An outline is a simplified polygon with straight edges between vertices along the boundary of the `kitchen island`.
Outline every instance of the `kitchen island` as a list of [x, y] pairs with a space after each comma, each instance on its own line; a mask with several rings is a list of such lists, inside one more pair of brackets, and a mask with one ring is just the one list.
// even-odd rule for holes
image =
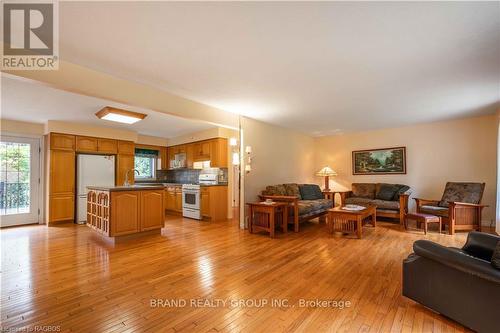
[[142, 186], [133, 185], [131, 186], [88, 186], [87, 203], [87, 225], [107, 240], [114, 242], [121, 239], [126, 239], [137, 235], [154, 233], [161, 234], [161, 229], [164, 225], [164, 188], [160, 185]]

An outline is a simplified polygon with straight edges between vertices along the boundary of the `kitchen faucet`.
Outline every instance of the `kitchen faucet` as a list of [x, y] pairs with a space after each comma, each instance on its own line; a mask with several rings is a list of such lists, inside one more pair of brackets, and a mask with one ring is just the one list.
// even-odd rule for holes
[[130, 184], [128, 176], [130, 171], [132, 171], [136, 173], [138, 174], [136, 175], [140, 175], [140, 172], [136, 169], [131, 169], [126, 171], [125, 178], [123, 186], [128, 186], [132, 185]]

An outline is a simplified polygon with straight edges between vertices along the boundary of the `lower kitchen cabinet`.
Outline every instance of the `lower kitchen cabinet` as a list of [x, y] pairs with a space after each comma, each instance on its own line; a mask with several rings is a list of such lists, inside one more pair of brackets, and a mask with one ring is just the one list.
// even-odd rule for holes
[[219, 221], [227, 219], [228, 207], [228, 186], [203, 186], [201, 189], [201, 211], [203, 218], [208, 219], [212, 221]]
[[75, 195], [71, 193], [70, 194], [60, 195], [49, 195], [49, 219], [50, 223], [58, 222], [63, 221], [74, 220]]
[[165, 210], [172, 212], [181, 213], [182, 213], [182, 187], [180, 186], [167, 186], [165, 190]]
[[145, 231], [162, 228], [164, 223], [164, 190], [135, 190], [133, 191], [111, 191], [111, 231], [110, 236], [120, 236]]

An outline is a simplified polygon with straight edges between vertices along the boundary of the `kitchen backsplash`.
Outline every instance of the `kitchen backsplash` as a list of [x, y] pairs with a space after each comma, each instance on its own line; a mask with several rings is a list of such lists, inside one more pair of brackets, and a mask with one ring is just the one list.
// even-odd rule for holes
[[[174, 170], [157, 170], [157, 180], [161, 182], [170, 183], [195, 184], [199, 183], [198, 182], [198, 178], [201, 170], [197, 169], [178, 169]], [[223, 172], [222, 181], [227, 182], [228, 176], [228, 169], [226, 168], [219, 169]]]

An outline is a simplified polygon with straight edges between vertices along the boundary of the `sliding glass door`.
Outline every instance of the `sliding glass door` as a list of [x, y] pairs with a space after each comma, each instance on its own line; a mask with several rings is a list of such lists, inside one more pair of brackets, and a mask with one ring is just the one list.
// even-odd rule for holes
[[37, 223], [39, 222], [39, 189], [40, 163], [39, 140], [31, 138], [1, 136], [0, 145], [0, 227]]

